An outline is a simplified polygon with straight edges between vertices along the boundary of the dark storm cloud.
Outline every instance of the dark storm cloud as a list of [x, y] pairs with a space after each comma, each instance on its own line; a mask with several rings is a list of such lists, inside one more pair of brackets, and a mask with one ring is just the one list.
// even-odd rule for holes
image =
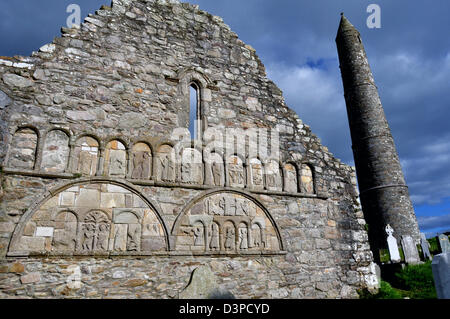
[[[397, 146], [414, 204], [437, 203], [442, 199], [450, 196], [450, 147], [449, 104], [450, 98], [450, 38], [447, 33], [450, 28], [450, 2], [446, 0], [423, 1], [361, 0], [319, 0], [313, 1], [275, 0], [193, 0], [201, 9], [220, 16], [243, 41], [253, 46], [267, 69], [269, 77], [283, 90], [287, 103], [337, 157], [348, 163], [353, 164], [351, 144], [335, 44], [334, 40], [342, 11], [361, 33], [385, 110]], [[64, 1], [60, 0], [19, 0], [11, 1], [1, 0], [0, 21], [0, 55], [29, 54], [58, 35], [60, 27], [64, 25], [67, 15], [65, 9], [70, 2], [80, 4], [84, 16], [95, 11], [102, 4], [109, 4], [109, 0]], [[366, 9], [371, 2], [381, 6], [381, 29], [367, 29], [366, 22], [368, 15]]]

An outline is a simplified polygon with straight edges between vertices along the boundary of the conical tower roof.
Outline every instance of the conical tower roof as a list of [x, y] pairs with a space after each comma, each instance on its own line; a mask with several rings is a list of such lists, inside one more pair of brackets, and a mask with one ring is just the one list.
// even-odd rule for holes
[[359, 34], [358, 30], [351, 24], [349, 20], [345, 17], [343, 11], [341, 14], [341, 18], [337, 34], [336, 39], [338, 38], [342, 35], [347, 32], [356, 32]]

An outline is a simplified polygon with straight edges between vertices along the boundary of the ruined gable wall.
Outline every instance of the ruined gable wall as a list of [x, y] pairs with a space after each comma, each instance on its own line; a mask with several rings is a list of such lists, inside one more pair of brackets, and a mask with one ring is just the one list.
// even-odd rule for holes
[[[2, 147], [1, 255], [5, 256], [0, 269], [4, 284], [1, 292], [6, 295], [60, 296], [68, 293], [65, 281], [69, 264], [81, 265], [84, 287], [68, 294], [87, 297], [114, 296], [175, 298], [189, 280], [190, 272], [200, 265], [209, 265], [218, 277], [220, 286], [238, 297], [344, 298], [356, 296], [356, 289], [371, 283], [374, 277], [369, 268], [371, 259], [362, 214], [356, 203], [354, 171], [335, 158], [285, 104], [280, 90], [266, 77], [264, 67], [252, 48], [241, 41], [219, 18], [199, 10], [192, 5], [161, 1], [113, 1], [112, 8], [104, 8], [86, 19], [80, 30], [63, 28], [63, 35], [28, 58], [0, 60], [0, 90], [6, 94], [2, 108], [2, 139], [8, 147]], [[201, 102], [206, 126], [224, 129], [274, 128], [279, 132], [281, 156], [274, 188], [269, 187], [267, 170], [262, 171], [263, 181], [261, 189], [252, 184], [251, 162], [242, 154], [243, 184], [218, 179], [217, 184], [204, 162], [200, 178], [184, 180], [182, 163], [174, 166], [174, 176], [164, 172], [157, 154], [165, 154], [161, 145], [175, 145], [170, 136], [174, 128], [187, 126], [188, 107], [187, 88], [192, 79], [201, 86]], [[231, 253], [223, 246], [216, 252], [197, 251], [199, 239], [192, 234], [189, 223], [208, 222], [211, 218], [226, 231], [226, 221], [201, 211], [211, 202], [217, 206], [243, 203], [256, 209], [252, 220], [260, 220], [275, 243], [258, 252], [256, 248]], [[89, 218], [101, 218], [103, 212], [109, 219], [110, 240], [96, 259], [83, 250], [84, 237], [77, 233], [76, 225], [83, 228]], [[127, 220], [127, 228], [141, 231], [138, 251], [132, 250], [129, 242], [116, 240], [125, 228], [123, 220]], [[141, 168], [135, 177], [134, 155], [148, 153], [147, 170]], [[157, 236], [143, 235], [144, 225], [156, 225], [161, 228]], [[60, 244], [55, 238], [72, 230], [74, 235], [73, 242]], [[289, 184], [287, 166], [291, 162], [295, 167], [296, 182]], [[112, 169], [107, 160], [125, 158], [126, 164]], [[52, 237], [37, 236], [37, 227], [42, 231], [53, 229]], [[222, 176], [227, 176], [230, 163], [224, 157]], [[235, 223], [250, 222], [236, 216], [231, 218]], [[27, 251], [29, 258], [19, 259], [20, 251]], [[53, 256], [49, 259], [36, 256], [38, 252]], [[90, 205], [90, 197], [99, 200], [99, 205]], [[216, 189], [219, 196], [204, 197]], [[62, 156], [50, 158], [53, 149]], [[314, 181], [310, 190], [305, 186], [309, 180]], [[131, 209], [137, 218], [124, 214]], [[269, 162], [261, 163], [264, 169], [270, 167]], [[73, 216], [63, 210], [74, 209]], [[98, 229], [104, 224], [97, 220]], [[209, 215], [195, 219], [195, 215]]]

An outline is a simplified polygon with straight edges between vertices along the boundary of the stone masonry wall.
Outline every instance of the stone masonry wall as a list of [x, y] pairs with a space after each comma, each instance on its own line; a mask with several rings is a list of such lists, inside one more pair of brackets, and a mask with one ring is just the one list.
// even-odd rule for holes
[[[242, 42], [220, 18], [199, 10], [196, 6], [172, 1], [114, 0], [111, 7], [105, 6], [87, 18], [80, 28], [62, 29], [62, 36], [29, 57], [0, 58], [1, 201], [0, 206], [0, 297], [71, 298], [177, 298], [186, 286], [193, 270], [204, 264], [209, 267], [217, 278], [217, 288], [241, 298], [356, 298], [358, 289], [377, 285], [363, 216], [358, 204], [354, 169], [336, 159], [293, 111], [286, 106], [280, 90], [265, 76], [265, 70], [254, 49]], [[212, 146], [210, 137], [199, 143], [183, 137], [189, 124], [189, 86], [192, 82], [199, 88], [199, 117], [203, 130], [214, 129], [216, 142], [223, 137], [226, 147]], [[252, 154], [252, 132], [257, 132], [259, 152]], [[80, 286], [68, 284], [78, 268]], [[268, 151], [279, 141], [280, 154], [276, 156]], [[235, 129], [239, 134], [228, 140], [223, 136]]]

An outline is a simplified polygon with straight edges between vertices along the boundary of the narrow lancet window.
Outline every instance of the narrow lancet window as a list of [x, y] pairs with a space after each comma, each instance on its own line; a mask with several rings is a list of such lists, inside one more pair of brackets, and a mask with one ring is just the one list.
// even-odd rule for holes
[[190, 88], [190, 102], [189, 125], [189, 130], [191, 137], [191, 139], [197, 139], [200, 125], [199, 118], [199, 88], [195, 83], [191, 83]]

